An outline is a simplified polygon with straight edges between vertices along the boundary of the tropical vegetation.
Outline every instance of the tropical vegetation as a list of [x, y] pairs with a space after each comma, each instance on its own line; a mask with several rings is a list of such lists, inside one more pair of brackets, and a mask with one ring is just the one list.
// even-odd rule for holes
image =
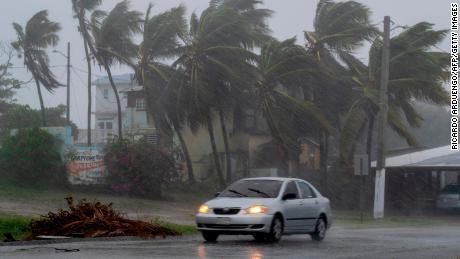
[[[312, 30], [304, 32], [304, 39], [276, 39], [272, 34], [267, 22], [274, 12], [263, 7], [263, 0], [211, 0], [208, 7], [200, 13], [187, 14], [183, 4], [157, 14], [153, 5], [147, 6], [145, 14], [130, 9], [129, 0], [123, 0], [108, 12], [99, 10], [102, 0], [71, 0], [73, 10], [83, 42], [88, 70], [88, 130], [91, 126], [91, 70], [93, 61], [106, 72], [117, 100], [119, 143], [110, 143], [108, 150], [116, 147], [125, 152], [136, 153], [135, 148], [160, 155], [162, 151], [122, 140], [121, 104], [116, 85], [112, 77], [112, 67], [116, 64], [127, 66], [133, 70], [137, 81], [144, 89], [149, 117], [161, 133], [160, 147], [170, 147], [176, 136], [186, 163], [189, 183], [195, 182], [190, 152], [183, 135], [184, 129], [190, 128], [194, 133], [201, 129], [207, 131], [215, 177], [221, 186], [235, 178], [231, 161], [230, 134], [237, 120], [242, 119], [239, 112], [250, 109], [265, 122], [269, 134], [288, 175], [299, 174], [297, 169], [302, 138], [312, 139], [319, 143], [321, 174], [324, 189], [327, 185], [327, 171], [337, 157], [335, 165], [348, 167], [359, 142], [365, 141], [365, 153], [372, 154], [376, 116], [379, 112], [379, 97], [382, 43], [382, 34], [377, 25], [371, 22], [371, 11], [366, 5], [353, 1], [320, 0], [317, 5]], [[448, 103], [448, 95], [442, 85], [447, 79], [449, 55], [434, 48], [446, 37], [446, 30], [435, 30], [433, 24], [421, 22], [393, 33], [390, 44], [390, 74], [388, 90], [388, 126], [412, 146], [419, 144], [410, 129], [420, 126], [423, 119], [415, 107], [418, 102], [425, 102], [441, 106]], [[46, 11], [41, 11], [31, 18], [24, 29], [18, 24], [13, 24], [19, 38], [12, 44], [24, 57], [24, 63], [32, 74], [37, 85], [42, 111], [42, 125], [47, 123], [40, 85], [51, 91], [60, 85], [51, 71], [45, 49], [57, 45], [59, 25], [48, 20]], [[367, 63], [356, 57], [355, 51], [370, 44]], [[119, 166], [118, 156], [108, 151], [107, 163]], [[223, 160], [218, 151], [216, 135], [222, 136], [224, 153]], [[88, 145], [91, 145], [91, 137], [88, 131]], [[333, 158], [331, 150], [340, 155]], [[143, 168], [140, 173], [154, 168]]]

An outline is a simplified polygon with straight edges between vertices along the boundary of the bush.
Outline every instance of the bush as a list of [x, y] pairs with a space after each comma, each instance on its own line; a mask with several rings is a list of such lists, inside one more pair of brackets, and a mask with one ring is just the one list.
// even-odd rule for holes
[[104, 150], [105, 155], [104, 160], [108, 171], [107, 182], [113, 191], [117, 193], [148, 197], [161, 198], [161, 187], [164, 183], [168, 183], [177, 180], [178, 176], [175, 169], [176, 164], [174, 159], [175, 151], [161, 149], [157, 146], [146, 142], [142, 140], [138, 141], [130, 141], [125, 139], [123, 140], [115, 140], [107, 144]]
[[60, 186], [66, 182], [66, 175], [65, 166], [60, 155], [59, 151], [61, 143], [58, 139], [41, 129], [36, 128], [34, 129], [21, 129], [15, 135], [6, 137], [1, 144], [0, 153], [0, 171], [2, 178], [17, 183], [27, 184], [52, 185]]

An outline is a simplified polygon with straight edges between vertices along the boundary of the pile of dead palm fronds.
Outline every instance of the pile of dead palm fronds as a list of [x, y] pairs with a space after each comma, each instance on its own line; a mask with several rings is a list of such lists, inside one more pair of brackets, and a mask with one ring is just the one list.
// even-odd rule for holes
[[159, 225], [137, 220], [126, 219], [122, 214], [116, 211], [112, 208], [112, 204], [104, 204], [100, 202], [89, 202], [84, 199], [79, 201], [75, 206], [72, 196], [66, 198], [69, 210], [60, 209], [57, 213], [50, 212], [39, 220], [35, 220], [31, 222], [31, 239], [41, 236], [58, 236], [81, 237], [102, 237], [125, 236], [138, 236], [146, 238], [160, 236], [164, 237], [168, 235], [180, 235], [177, 232]]

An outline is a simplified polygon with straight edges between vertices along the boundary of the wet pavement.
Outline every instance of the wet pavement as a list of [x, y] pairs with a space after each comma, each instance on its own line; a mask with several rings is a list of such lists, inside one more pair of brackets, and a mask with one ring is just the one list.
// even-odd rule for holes
[[356, 229], [334, 228], [329, 231], [326, 240], [320, 243], [312, 241], [307, 235], [285, 236], [281, 242], [277, 244], [256, 243], [250, 236], [222, 236], [217, 243], [204, 243], [199, 235], [165, 239], [133, 241], [96, 241], [60, 243], [41, 245], [36, 244], [21, 246], [0, 246], [0, 258], [32, 258], [36, 259], [45, 258], [139, 258], [249, 258], [253, 259], [266, 258], [373, 258], [433, 258], [460, 259], [460, 226], [442, 227], [387, 228], [383, 229]]

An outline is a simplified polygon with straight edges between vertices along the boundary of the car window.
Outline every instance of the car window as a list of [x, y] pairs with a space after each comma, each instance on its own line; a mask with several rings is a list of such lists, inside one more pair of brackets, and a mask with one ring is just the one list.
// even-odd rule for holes
[[297, 187], [294, 181], [292, 181], [288, 183], [285, 190], [283, 195], [285, 194], [292, 193], [296, 194], [296, 198], [299, 198], [300, 197], [299, 194]]
[[302, 198], [316, 198], [316, 195], [309, 185], [304, 182], [300, 182], [299, 180], [298, 184], [301, 194]]
[[277, 198], [281, 188], [282, 181], [276, 180], [241, 180], [234, 183], [225, 189], [218, 197], [240, 197], [263, 198]]

